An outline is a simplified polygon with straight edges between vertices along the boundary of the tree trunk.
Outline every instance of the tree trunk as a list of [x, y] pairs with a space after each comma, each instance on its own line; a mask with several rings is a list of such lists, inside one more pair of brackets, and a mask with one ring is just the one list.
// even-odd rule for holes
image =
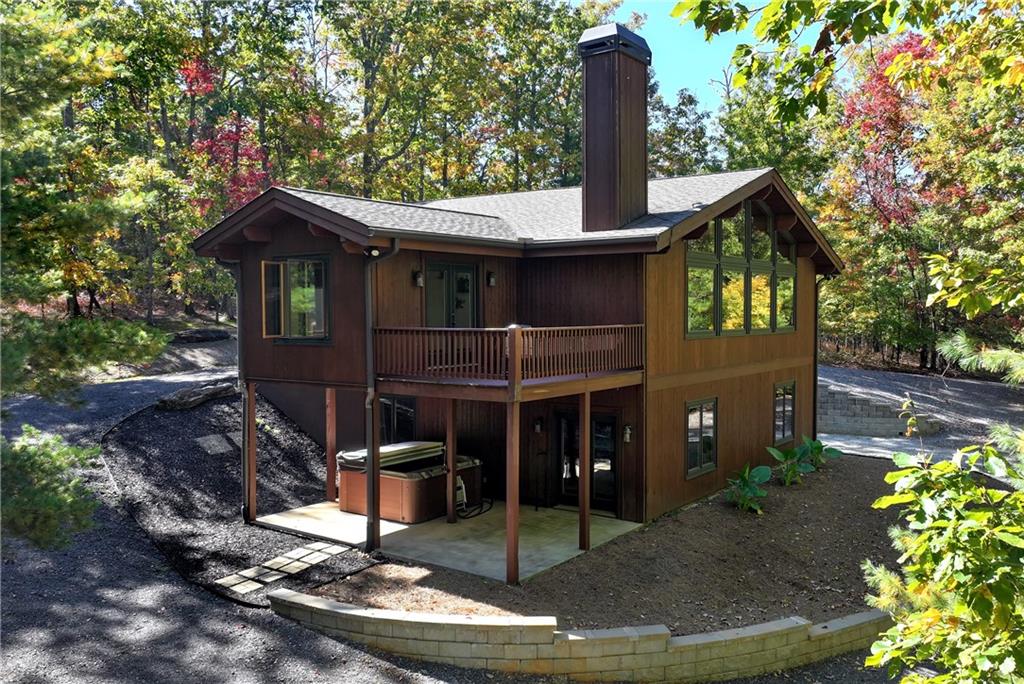
[[267, 141], [266, 124], [266, 110], [265, 105], [261, 99], [258, 111], [258, 132], [261, 151], [261, 166], [264, 176], [262, 186], [264, 190], [270, 189], [272, 183], [270, 165], [270, 149]]

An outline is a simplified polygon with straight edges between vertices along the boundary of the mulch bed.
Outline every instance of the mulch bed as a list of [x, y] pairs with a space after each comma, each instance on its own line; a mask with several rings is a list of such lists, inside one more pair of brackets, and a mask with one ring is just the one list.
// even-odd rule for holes
[[868, 558], [895, 568], [897, 555], [891, 547], [886, 530], [898, 520], [897, 510], [877, 511], [870, 506], [877, 497], [892, 491], [882, 478], [892, 467], [888, 461], [848, 456], [829, 463], [824, 471], [809, 475], [802, 486], [767, 485], [764, 516], [740, 512], [718, 496], [663, 517], [554, 568], [517, 587], [443, 568], [387, 562], [318, 588], [315, 593], [358, 605], [418, 611], [472, 614], [556, 615], [563, 628], [600, 628], [663, 623], [676, 635], [744, 626], [796, 614], [816, 622], [866, 610], [862, 562]]
[[[188, 579], [235, 600], [254, 605], [267, 606], [266, 589], [240, 595], [218, 586], [214, 580], [260, 563], [304, 544], [308, 540], [242, 523], [241, 453], [228, 434], [241, 427], [241, 407], [238, 397], [215, 400], [185, 411], [161, 411], [149, 408], [134, 415], [110, 431], [102, 443], [103, 455], [122, 494], [123, 504], [179, 572]], [[322, 501], [325, 466], [322, 448], [268, 402], [258, 399], [257, 407], [259, 450], [257, 460], [257, 511], [262, 515]], [[303, 572], [271, 584], [270, 589], [286, 587], [300, 591], [368, 567], [375, 561], [356, 550], [348, 550]], [[211, 456], [194, 440], [209, 435], [222, 435], [232, 449]]]

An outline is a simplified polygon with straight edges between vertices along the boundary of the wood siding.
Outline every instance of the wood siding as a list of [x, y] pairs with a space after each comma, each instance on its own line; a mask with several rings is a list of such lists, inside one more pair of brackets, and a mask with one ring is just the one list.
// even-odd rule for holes
[[[766, 463], [771, 460], [765, 449], [773, 441], [773, 387], [776, 382], [796, 380], [795, 435], [810, 434], [813, 420], [814, 289], [815, 269], [810, 259], [800, 258], [797, 268], [797, 326], [795, 332], [695, 339], [684, 338], [685, 244], [677, 241], [665, 254], [646, 256], [646, 296], [647, 364], [645, 404], [646, 460], [646, 519], [650, 519], [725, 486], [727, 478], [747, 463]], [[685, 431], [687, 402], [717, 396], [717, 468], [712, 472], [689, 479], [685, 475]]]
[[[344, 252], [340, 241], [335, 237], [318, 237], [311, 234], [303, 221], [282, 221], [270, 230], [271, 240], [265, 243], [251, 242], [245, 244], [241, 261], [241, 282], [243, 317], [243, 328], [240, 333], [244, 347], [241, 373], [247, 378], [326, 384], [365, 385], [364, 257]], [[296, 341], [262, 338], [262, 300], [260, 270], [260, 261], [323, 255], [329, 259], [327, 282], [328, 339]]]
[[534, 326], [606, 325], [644, 323], [642, 256], [633, 254], [521, 259], [518, 294], [518, 322]]

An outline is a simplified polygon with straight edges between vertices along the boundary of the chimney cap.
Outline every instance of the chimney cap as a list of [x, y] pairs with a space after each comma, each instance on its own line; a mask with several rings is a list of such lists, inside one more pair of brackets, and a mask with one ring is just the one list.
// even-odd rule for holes
[[652, 54], [647, 42], [640, 36], [627, 28], [617, 23], [610, 23], [585, 30], [579, 40], [578, 45], [579, 52], [582, 58], [609, 52], [620, 51], [650, 66]]

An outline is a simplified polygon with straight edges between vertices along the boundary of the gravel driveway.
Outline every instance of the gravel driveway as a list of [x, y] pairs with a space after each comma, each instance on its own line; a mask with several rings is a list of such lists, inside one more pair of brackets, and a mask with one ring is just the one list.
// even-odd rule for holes
[[[232, 604], [181, 578], [120, 505], [120, 495], [104, 466], [83, 474], [100, 501], [94, 529], [77, 536], [69, 548], [55, 552], [39, 552], [15, 540], [5, 539], [0, 585], [2, 674], [3, 682], [322, 682], [541, 682], [545, 679], [515, 677], [404, 660], [324, 637], [261, 609]], [[32, 397], [13, 398], [4, 405], [10, 413], [3, 426], [4, 436], [16, 433], [21, 423], [28, 422], [82, 444], [92, 443], [124, 416], [170, 392], [192, 384], [235, 376], [232, 368], [133, 379], [87, 386], [82, 392], [83, 406], [73, 410]], [[743, 681], [749, 684], [844, 682], [871, 684], [887, 681], [882, 672], [861, 670], [862, 654], [852, 654], [793, 671]]]

